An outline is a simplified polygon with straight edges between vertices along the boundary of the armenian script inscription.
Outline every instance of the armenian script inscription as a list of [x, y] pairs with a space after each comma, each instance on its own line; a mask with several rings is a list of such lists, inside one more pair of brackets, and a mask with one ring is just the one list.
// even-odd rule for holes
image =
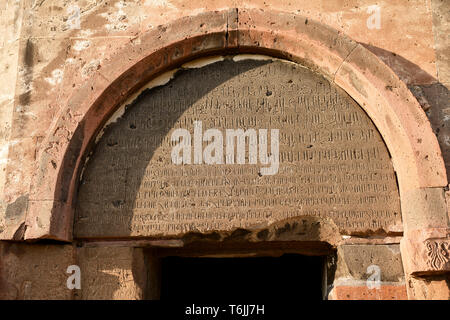
[[[311, 216], [332, 220], [344, 235], [391, 229], [401, 225], [400, 205], [396, 179], [388, 151], [379, 133], [365, 112], [343, 91], [321, 76], [299, 65], [279, 60], [238, 60], [226, 59], [200, 68], [181, 70], [165, 85], [143, 91], [137, 99], [127, 106], [123, 115], [107, 127], [86, 162], [80, 184], [74, 229], [75, 237], [176, 236], [190, 231], [203, 232], [259, 227], [292, 217]], [[241, 150], [227, 148], [229, 130], [242, 133]], [[240, 141], [232, 140], [236, 147]], [[217, 148], [211, 148], [213, 142]]]

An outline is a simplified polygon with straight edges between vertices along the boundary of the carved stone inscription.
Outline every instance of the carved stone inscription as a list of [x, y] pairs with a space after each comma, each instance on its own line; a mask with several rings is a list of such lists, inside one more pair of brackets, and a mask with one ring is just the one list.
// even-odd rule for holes
[[[86, 164], [80, 185], [74, 229], [76, 237], [173, 236], [192, 231], [201, 232], [263, 227], [276, 221], [299, 216], [313, 216], [334, 221], [343, 234], [396, 230], [401, 224], [399, 197], [394, 171], [387, 149], [374, 125], [361, 108], [344, 92], [322, 77], [301, 66], [281, 61], [232, 60], [228, 59], [199, 68], [179, 71], [168, 84], [143, 92], [126, 110], [123, 116], [107, 127]], [[261, 175], [261, 164], [250, 164], [247, 151], [245, 164], [194, 164], [174, 164], [170, 155], [177, 141], [170, 141], [174, 130], [182, 128], [194, 135], [194, 121], [201, 122], [203, 132], [212, 128], [224, 133], [224, 146], [226, 129], [268, 129], [279, 129], [279, 169], [274, 175]], [[209, 142], [203, 142], [201, 148], [207, 146]], [[270, 154], [270, 139], [267, 148]]]

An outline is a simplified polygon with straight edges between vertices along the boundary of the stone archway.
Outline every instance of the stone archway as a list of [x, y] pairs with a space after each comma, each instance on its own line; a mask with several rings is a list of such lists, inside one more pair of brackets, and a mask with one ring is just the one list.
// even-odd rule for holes
[[289, 61], [253, 55], [239, 55], [199, 60], [192, 68], [190, 63], [151, 82], [170, 81], [164, 85], [144, 88], [136, 99], [120, 108], [96, 138], [96, 144], [84, 166], [77, 197], [74, 227], [74, 239], [105, 239], [141, 237], [180, 238], [190, 233], [233, 232], [237, 229], [249, 234], [254, 232], [259, 240], [269, 240], [269, 226], [283, 222], [299, 225], [297, 240], [320, 241], [326, 241], [335, 245], [339, 235], [355, 236], [396, 235], [402, 232], [399, 195], [395, 174], [387, 148], [372, 122], [360, 107], [344, 92], [318, 74]]
[[398, 179], [404, 227], [404, 237], [402, 241], [402, 253], [406, 274], [413, 275], [437, 274], [449, 271], [448, 263], [435, 263], [436, 252], [440, 247], [448, 251], [448, 216], [443, 190], [446, 185], [446, 173], [438, 144], [427, 119], [421, 108], [406, 87], [388, 67], [366, 49], [333, 29], [300, 16], [278, 12], [234, 9], [220, 12], [211, 12], [181, 19], [171, 24], [146, 33], [131, 44], [117, 51], [98, 73], [74, 92], [65, 108], [49, 132], [38, 155], [38, 165], [34, 179], [27, 213], [25, 239], [47, 238], [67, 241], [71, 241], [74, 204], [81, 169], [88, 151], [100, 129], [121, 103], [152, 78], [189, 60], [206, 55], [229, 53], [263, 53], [301, 63], [322, 74], [346, 91], [367, 113], [381, 134], [390, 152]]

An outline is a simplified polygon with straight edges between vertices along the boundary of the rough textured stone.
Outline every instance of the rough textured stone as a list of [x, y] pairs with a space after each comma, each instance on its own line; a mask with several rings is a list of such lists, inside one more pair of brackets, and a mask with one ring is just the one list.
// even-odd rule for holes
[[415, 276], [450, 274], [450, 233], [447, 228], [423, 228], [418, 230], [408, 231], [405, 236], [401, 241], [401, 247], [404, 258], [403, 263], [406, 273]]
[[332, 274], [328, 272], [332, 277], [328, 279], [328, 299], [333, 300], [402, 300], [407, 299], [407, 293], [399, 244], [387, 245], [356, 245], [342, 245], [338, 246], [337, 254], [336, 269]]
[[437, 75], [438, 80], [450, 90], [450, 57], [449, 52], [450, 40], [448, 36], [450, 32], [450, 2], [443, 0], [431, 0], [433, 27], [433, 31], [435, 39], [436, 61]]
[[406, 192], [402, 196], [402, 201], [408, 202], [411, 206], [404, 208], [403, 212], [405, 224], [408, 226], [405, 231], [410, 230], [419, 230], [429, 228], [445, 228], [449, 226], [449, 222], [448, 218], [444, 192], [443, 188], [424, 188]]
[[53, 244], [51, 245], [16, 243], [2, 242], [0, 244], [0, 299], [14, 300], [15, 299], [25, 300], [58, 299], [71, 299], [73, 292], [67, 288], [67, 280], [70, 275], [66, 273], [68, 266], [75, 264], [74, 253], [74, 247], [70, 245]]
[[[406, 233], [402, 249], [410, 299], [448, 299], [448, 267], [430, 268], [427, 244], [448, 243], [448, 209], [450, 201], [443, 203], [442, 188], [448, 183], [438, 147], [418, 104], [403, 84], [409, 85], [421, 105], [427, 112], [448, 169], [448, 116], [449, 56], [448, 52], [449, 2], [445, 0], [420, 0], [376, 1], [380, 9], [381, 29], [367, 29], [368, 8], [375, 3], [370, 0], [302, 0], [296, 1], [251, 0], [202, 1], [92, 0], [56, 0], [50, 1], [6, 0], [0, 2], [0, 66], [0, 238], [14, 240], [47, 238], [67, 241], [71, 239], [73, 212], [79, 174], [92, 139], [117, 106], [155, 76], [202, 54], [220, 54], [258, 48], [258, 53], [277, 54], [297, 62], [312, 63], [316, 69], [337, 82], [363, 107], [377, 126], [393, 157], [399, 184], [404, 221], [408, 231], [433, 226], [419, 234]], [[12, 248], [5, 258], [2, 250], [0, 264], [14, 267], [0, 269], [1, 285], [9, 287], [5, 298], [68, 297], [62, 289], [52, 287], [64, 277], [60, 272], [47, 286], [51, 292], [36, 293], [36, 285], [41, 286], [40, 278], [33, 279], [28, 264], [36, 265], [45, 280], [53, 260], [59, 269], [69, 259], [64, 250], [40, 245], [23, 245], [6, 243]], [[344, 283], [334, 291], [339, 298], [404, 298], [404, 285], [385, 282], [380, 292], [369, 291], [360, 283]], [[394, 238], [343, 239], [373, 244], [399, 241]], [[124, 291], [135, 297], [143, 297], [140, 290], [124, 285]], [[106, 291], [104, 295], [124, 297], [120, 291]], [[76, 11], [73, 5], [79, 8], [80, 26], [76, 28]], [[117, 268], [107, 279], [115, 279], [120, 273]], [[18, 266], [24, 262], [24, 275]], [[49, 255], [44, 262], [40, 254]], [[386, 102], [391, 109], [382, 109]], [[246, 45], [239, 49], [239, 41]], [[392, 109], [399, 117], [392, 117]], [[123, 263], [123, 271], [130, 266]], [[12, 275], [4, 270], [15, 270]], [[287, 240], [293, 234], [285, 234]]]
[[338, 247], [338, 252], [337, 269], [334, 277], [338, 280], [341, 278], [349, 278], [356, 280], [366, 280], [374, 273], [367, 269], [369, 266], [374, 265], [379, 268], [379, 274], [381, 282], [404, 282], [404, 275], [400, 250], [399, 245], [342, 245]]
[[430, 86], [416, 86], [420, 91], [424, 101], [430, 106], [426, 112], [434, 132], [438, 139], [439, 144], [441, 148], [447, 171], [450, 173], [450, 93], [448, 87], [438, 83]]
[[[439, 146], [424, 112], [412, 94], [407, 88], [386, 65], [380, 64], [378, 58], [362, 46], [358, 46], [352, 52], [336, 74], [335, 82], [350, 94], [366, 111], [383, 136], [391, 154], [399, 182], [400, 189], [410, 190], [420, 187], [444, 187], [447, 183], [446, 173]], [[395, 104], [395, 108], [390, 107]]]
[[443, 275], [431, 277], [425, 279], [421, 278], [415, 278], [408, 275], [407, 280], [408, 298], [416, 300], [450, 300], [450, 282], [448, 274], [447, 275]]
[[[310, 1], [306, 0], [294, 1], [285, 0], [272, 2], [265, 0], [238, 0], [236, 6], [243, 7], [278, 10], [286, 12], [294, 12], [328, 25], [357, 41], [368, 46], [370, 50], [386, 63], [407, 83], [428, 84], [434, 82], [436, 78], [436, 68], [435, 53], [433, 49], [434, 40], [432, 28], [433, 24], [431, 12], [428, 3], [420, 0], [409, 1], [405, 0], [392, 1], [386, 0], [374, 2], [363, 0], [340, 0], [334, 1], [326, 0]], [[369, 29], [366, 22], [372, 14], [368, 12], [369, 6], [378, 5], [380, 12], [380, 29]]]
[[[79, 194], [74, 236], [78, 238], [122, 237], [131, 236], [179, 236], [189, 232], [231, 231], [236, 228], [253, 229], [286, 219], [307, 216], [333, 220], [343, 234], [387, 233], [401, 231], [401, 220], [397, 186], [390, 158], [381, 138], [364, 112], [345, 95], [326, 80], [308, 70], [286, 62], [228, 59], [201, 68], [182, 71], [167, 85], [141, 94], [139, 98], [127, 106], [122, 117], [107, 127], [85, 166]], [[222, 136], [219, 148], [222, 155], [218, 164], [208, 164], [206, 159], [201, 160], [202, 166], [195, 164], [195, 154], [188, 164], [178, 165], [173, 163], [171, 154], [175, 145], [170, 140], [175, 128], [189, 129], [194, 149], [197, 140], [202, 144], [197, 152], [203, 155], [208, 145], [194, 136], [193, 125], [195, 121], [202, 121], [201, 136], [211, 129], [220, 130]], [[230, 163], [228, 152], [228, 129], [255, 130], [255, 141], [246, 142], [245, 153], [253, 149], [261, 150], [261, 138], [257, 139], [258, 129], [268, 129], [267, 148], [274, 145], [273, 128], [279, 131], [279, 167], [269, 175], [260, 174], [271, 165], [262, 163], [261, 155], [255, 154], [254, 163]], [[232, 150], [233, 159], [240, 152]], [[191, 143], [188, 152], [192, 153]]]
[[77, 259], [81, 272], [81, 288], [75, 297], [76, 299], [91, 300], [100, 300], [143, 299], [145, 294], [147, 278], [147, 274], [143, 249], [130, 247], [112, 247], [104, 246], [102, 247], [82, 247], [77, 249]]
[[[37, 199], [53, 199], [70, 203], [75, 200], [70, 198], [75, 191], [79, 173], [85, 152], [102, 119], [107, 118], [126, 93], [137, 85], [136, 79], [147, 77], [142, 73], [142, 65], [150, 64], [148, 76], [165, 66], [161, 61], [163, 54], [168, 60], [164, 63], [176, 63], [171, 58], [182, 59], [184, 54], [188, 57], [198, 51], [197, 41], [203, 46], [203, 50], [217, 50], [236, 45], [230, 43], [231, 39], [226, 37], [222, 26], [215, 25], [216, 33], [185, 39], [156, 52], [155, 55], [161, 59], [142, 60], [106, 90], [105, 78], [98, 73], [92, 77], [91, 83], [84, 84], [71, 99], [68, 107], [57, 121], [53, 133], [44, 142], [43, 153], [38, 152], [39, 164], [38, 174], [32, 187]], [[359, 73], [359, 81], [363, 83], [361, 88], [375, 95], [380, 94], [389, 102], [385, 110], [371, 103], [354, 92], [360, 102], [381, 130], [382, 134], [390, 134], [390, 137], [385, 136], [397, 167], [400, 187], [405, 189], [421, 186], [440, 186], [445, 184], [446, 177], [437, 144], [432, 136], [423, 115], [419, 112], [410, 93], [392, 72], [359, 46], [350, 56], [352, 60], [344, 64], [354, 72]], [[206, 13], [191, 19], [181, 19], [172, 26], [165, 27], [158, 31], [148, 33], [144, 37], [164, 32], [169, 28], [177, 30], [179, 24], [186, 25], [210, 16]], [[25, 237], [29, 238], [42, 237], [59, 237], [54, 234], [50, 236], [48, 230], [30, 226]], [[383, 121], [379, 122], [376, 117], [383, 119], [385, 112], [394, 112], [393, 120], [398, 117], [404, 119], [405, 123], [395, 120], [395, 127]], [[123, 61], [122, 54], [118, 54], [106, 65], [105, 70], [115, 71], [120, 63], [112, 63], [119, 60]], [[214, 13], [220, 20], [225, 18], [227, 22], [234, 18], [236, 11], [230, 11]], [[123, 53], [131, 53], [131, 60], [139, 58], [138, 48], [146, 49], [139, 45], [136, 49], [126, 47]], [[352, 88], [348, 86], [349, 79], [344, 77], [338, 78], [338, 83], [351, 92]], [[65, 223], [70, 223], [72, 213], [70, 207], [68, 212], [57, 214], [66, 218]], [[405, 109], [391, 110], [393, 105], [405, 105]], [[363, 72], [364, 66], [371, 66], [371, 75]], [[345, 42], [346, 37], [340, 37], [338, 33], [333, 33], [339, 40]], [[54, 184], [44, 183], [43, 177], [55, 182]], [[420, 129], [412, 130], [416, 124], [414, 121], [418, 121]], [[152, 42], [141, 41], [152, 48]], [[78, 118], [85, 114], [81, 124]], [[406, 141], [415, 141], [412, 147]], [[386, 104], [385, 100], [379, 99], [380, 104]], [[398, 141], [398, 137], [403, 137], [404, 141]], [[190, 30], [195, 36], [198, 31]], [[324, 27], [323, 32], [327, 33], [328, 28]], [[213, 40], [212, 48], [208, 38]], [[76, 168], [65, 172], [66, 168]], [[270, 38], [270, 32], [264, 33]], [[395, 88], [391, 94], [389, 88]], [[366, 63], [370, 57], [371, 64]], [[67, 234], [64, 239], [71, 238]], [[292, 46], [285, 49], [290, 51]], [[267, 13], [270, 17], [273, 13]], [[150, 54], [149, 58], [155, 58]]]
[[395, 285], [382, 283], [379, 289], [375, 288], [371, 289], [364, 285], [357, 284], [351, 285], [340, 285], [333, 288], [328, 297], [329, 300], [408, 300], [405, 284]]

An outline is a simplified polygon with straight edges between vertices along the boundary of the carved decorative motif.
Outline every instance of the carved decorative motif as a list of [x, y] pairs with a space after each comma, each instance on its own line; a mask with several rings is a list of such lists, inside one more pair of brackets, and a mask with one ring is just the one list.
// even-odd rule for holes
[[450, 253], [449, 255], [450, 247], [450, 243], [443, 241], [433, 241], [427, 240], [426, 244], [428, 259], [428, 264], [432, 269], [439, 270], [443, 269], [446, 264], [450, 261]]

